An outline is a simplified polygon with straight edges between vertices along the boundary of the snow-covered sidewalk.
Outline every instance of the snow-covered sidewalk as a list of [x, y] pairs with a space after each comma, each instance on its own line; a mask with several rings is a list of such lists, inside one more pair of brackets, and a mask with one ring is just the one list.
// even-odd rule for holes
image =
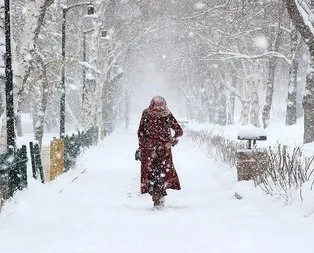
[[[89, 149], [80, 158], [76, 169], [60, 177], [55, 181], [44, 186], [38, 182], [32, 181], [28, 190], [18, 193], [13, 201], [5, 206], [0, 217], [0, 253], [76, 253], [80, 252], [97, 253], [225, 253], [297, 253], [312, 253], [314, 249], [312, 241], [314, 223], [312, 218], [306, 219], [294, 213], [291, 209], [282, 207], [264, 196], [247, 183], [236, 183], [235, 171], [219, 165], [186, 138], [182, 139], [174, 149], [174, 162], [180, 178], [182, 187], [182, 191], [169, 191], [166, 201], [166, 207], [162, 210], [153, 211], [150, 197], [139, 195], [139, 163], [134, 160], [134, 152], [137, 147], [137, 143], [135, 131], [118, 131], [96, 146]], [[238, 191], [246, 197], [241, 200], [234, 199], [234, 192]]]

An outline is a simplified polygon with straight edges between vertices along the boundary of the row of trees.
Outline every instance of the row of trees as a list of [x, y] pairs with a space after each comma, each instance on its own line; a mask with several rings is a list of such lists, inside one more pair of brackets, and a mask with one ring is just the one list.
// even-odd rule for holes
[[[311, 53], [313, 30], [312, 24], [313, 16], [313, 1], [284, 0], [234, 1], [223, 0], [213, 1], [204, 1], [194, 4], [184, 0], [179, 3], [164, 3], [164, 8], [159, 12], [164, 18], [159, 21], [159, 25], [164, 28], [159, 37], [145, 40], [155, 47], [146, 51], [155, 54], [155, 59], [160, 65], [160, 71], [168, 74], [168, 78], [175, 92], [184, 98], [189, 117], [222, 125], [233, 124], [235, 120], [235, 107], [240, 108], [241, 114], [240, 121], [244, 124], [250, 123], [258, 127], [268, 127], [274, 114], [285, 113], [285, 120], [286, 126], [296, 124], [297, 118], [304, 114], [304, 143], [314, 141], [314, 105], [311, 62], [309, 72], [307, 71], [309, 63], [312, 59]], [[168, 58], [160, 60], [160, 52], [165, 52], [166, 47]], [[280, 103], [278, 110], [276, 101], [281, 100], [286, 102], [284, 106]]]
[[[193, 56], [185, 63], [191, 65], [186, 68], [192, 70], [194, 75], [190, 83], [186, 84], [186, 93], [198, 95], [193, 97], [188, 100], [199, 101], [193, 105], [201, 105], [204, 116], [210, 116], [213, 123], [223, 125], [234, 122], [235, 96], [241, 104], [241, 120], [243, 124], [252, 123], [253, 125], [267, 127], [270, 119], [275, 82], [282, 87], [284, 81], [291, 88], [287, 89], [286, 120], [287, 125], [295, 124], [297, 116], [297, 71], [305, 67], [298, 65], [303, 54], [301, 40], [293, 26], [282, 1], [222, 1], [217, 5], [203, 7], [199, 14], [193, 14], [193, 9], [186, 8], [179, 17], [174, 17], [182, 31], [187, 30], [193, 35], [187, 38], [185, 43], [194, 43], [194, 48], [187, 53]], [[189, 86], [196, 90], [201, 90], [205, 92], [189, 92]], [[287, 78], [280, 80], [282, 71], [286, 73]], [[179, 78], [176, 82], [183, 82]]]
[[[62, 9], [79, 4], [67, 13], [66, 26], [66, 58], [65, 62], [66, 82], [66, 98], [67, 122], [73, 122], [78, 126], [87, 126], [98, 124], [104, 127], [113, 120], [114, 110], [120, 88], [118, 84], [123, 74], [123, 67], [127, 51], [137, 38], [139, 36], [147, 31], [143, 24], [143, 17], [137, 4], [129, 5], [123, 5], [114, 0], [93, 2], [95, 13], [87, 16], [86, 5], [79, 6], [83, 1], [55, 1], [51, 0], [37, 1], [16, 0], [12, 4], [13, 35], [12, 42], [14, 49], [14, 81], [16, 108], [16, 121], [18, 135], [22, 135], [21, 120], [21, 112], [31, 112], [36, 139], [41, 143], [45, 126], [52, 120], [58, 121], [59, 115], [59, 102], [62, 91], [60, 86], [62, 61], [61, 48], [61, 35]], [[82, 68], [86, 73], [86, 88], [83, 102], [82, 98]], [[82, 42], [83, 34], [86, 35], [86, 59], [84, 63], [82, 57], [83, 49]]]
[[[299, 112], [304, 112], [305, 133], [304, 142], [314, 141], [314, 105], [313, 90], [314, 84], [312, 71], [308, 71], [303, 101], [303, 111], [300, 105], [305, 75], [309, 60], [312, 67], [314, 46], [313, 42], [314, 32], [311, 22], [313, 1], [286, 0], [232, 1], [227, 0], [207, 1], [192, 3], [188, 0], [174, 1], [133, 1], [97, 0], [93, 2], [96, 13], [88, 17], [84, 6], [73, 9], [67, 14], [66, 27], [66, 66], [67, 119], [85, 127], [94, 124], [106, 127], [115, 120], [119, 104], [126, 94], [130, 94], [130, 80], [135, 80], [138, 67], [148, 59], [155, 63], [171, 85], [172, 92], [180, 97], [190, 118], [209, 121], [219, 125], [234, 124], [236, 107], [240, 108], [242, 125], [250, 123], [257, 126], [268, 127], [274, 108], [274, 95], [285, 96], [285, 121], [288, 126], [296, 123]], [[59, 100], [62, 90], [60, 90], [62, 58], [61, 53], [61, 36], [62, 8], [83, 2], [78, 0], [61, 1], [57, 0], [16, 0], [12, 4], [14, 59], [14, 77], [18, 135], [22, 134], [20, 112], [31, 109], [36, 139], [41, 142], [45, 125], [53, 119], [58, 119]], [[83, 41], [84, 35], [86, 40], [86, 58], [83, 58]], [[83, 97], [83, 78], [86, 84]]]

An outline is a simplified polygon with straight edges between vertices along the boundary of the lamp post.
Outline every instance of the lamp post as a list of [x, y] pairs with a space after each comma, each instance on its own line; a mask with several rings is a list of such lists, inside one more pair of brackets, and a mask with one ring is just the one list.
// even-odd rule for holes
[[10, 16], [10, 0], [5, 0], [5, 43], [6, 47], [5, 60], [5, 74], [6, 78], [5, 82], [6, 98], [6, 120], [7, 140], [7, 144], [8, 150], [15, 150], [15, 141], [14, 118], [14, 107], [13, 84], [13, 77], [12, 64], [11, 43], [11, 39]]
[[88, 3], [81, 3], [75, 4], [71, 6], [62, 8], [62, 55], [61, 84], [61, 93], [62, 91], [60, 102], [60, 137], [63, 138], [65, 134], [65, 57], [66, 37], [66, 16], [68, 11], [75, 8], [83, 6], [87, 6], [88, 7], [87, 12], [88, 16], [94, 14], [94, 8], [93, 4], [90, 2]]

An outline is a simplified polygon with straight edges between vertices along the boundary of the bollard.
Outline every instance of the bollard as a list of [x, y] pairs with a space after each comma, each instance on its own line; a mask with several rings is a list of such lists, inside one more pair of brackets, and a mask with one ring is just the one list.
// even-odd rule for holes
[[244, 129], [239, 133], [238, 138], [240, 140], [247, 140], [247, 149], [238, 150], [236, 156], [236, 161], [237, 173], [238, 181], [247, 180], [258, 179], [263, 172], [265, 171], [267, 163], [267, 155], [266, 150], [262, 149], [256, 149], [256, 141], [263, 141], [267, 140], [267, 136], [262, 130], [252, 126]]

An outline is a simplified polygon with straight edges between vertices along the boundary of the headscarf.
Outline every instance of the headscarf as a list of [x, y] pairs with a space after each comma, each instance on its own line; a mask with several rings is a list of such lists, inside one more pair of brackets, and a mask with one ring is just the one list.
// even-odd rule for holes
[[147, 108], [149, 114], [153, 116], [158, 118], [161, 117], [166, 116], [170, 114], [170, 112], [166, 104], [166, 103], [165, 99], [161, 96], [154, 96], [151, 101], [149, 106], [148, 109]]

